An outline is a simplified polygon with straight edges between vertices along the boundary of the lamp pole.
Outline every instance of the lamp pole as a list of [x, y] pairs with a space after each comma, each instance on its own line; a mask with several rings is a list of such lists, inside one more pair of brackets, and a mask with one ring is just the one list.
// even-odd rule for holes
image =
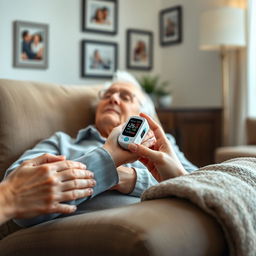
[[229, 71], [228, 54], [227, 47], [223, 46], [221, 46], [220, 51], [221, 64], [222, 74], [222, 108], [223, 106], [222, 113], [222, 142], [223, 146], [228, 146], [230, 141], [229, 139], [230, 129], [230, 115], [229, 96], [230, 92], [229, 85]]

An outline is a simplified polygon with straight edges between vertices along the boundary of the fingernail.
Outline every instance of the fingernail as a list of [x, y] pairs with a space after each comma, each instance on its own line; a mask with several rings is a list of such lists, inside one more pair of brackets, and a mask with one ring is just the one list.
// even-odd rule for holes
[[88, 187], [88, 192], [91, 196], [93, 193], [93, 189], [89, 188]]
[[77, 207], [76, 206], [72, 206], [71, 210], [72, 212], [76, 211]]
[[90, 178], [94, 178], [94, 173], [90, 172], [89, 171], [89, 176]]
[[129, 150], [132, 152], [136, 152], [138, 147], [136, 144], [130, 144], [129, 146]]

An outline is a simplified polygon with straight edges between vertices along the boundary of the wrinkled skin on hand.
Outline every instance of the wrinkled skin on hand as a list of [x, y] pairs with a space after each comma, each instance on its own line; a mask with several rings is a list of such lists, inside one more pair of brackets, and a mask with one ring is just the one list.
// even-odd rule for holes
[[65, 160], [65, 156], [56, 156], [48, 154], [45, 154], [41, 156], [24, 162], [3, 181], [0, 186], [0, 191], [3, 191], [1, 203], [5, 206], [5, 215], [3, 220], [10, 218], [30, 218], [41, 214], [52, 213], [62, 213], [67, 214], [76, 210], [76, 206], [60, 203], [67, 201], [89, 196], [93, 193], [92, 187], [94, 187], [96, 183], [93, 177], [93, 173], [87, 170], [86, 171], [86, 166], [78, 162]]

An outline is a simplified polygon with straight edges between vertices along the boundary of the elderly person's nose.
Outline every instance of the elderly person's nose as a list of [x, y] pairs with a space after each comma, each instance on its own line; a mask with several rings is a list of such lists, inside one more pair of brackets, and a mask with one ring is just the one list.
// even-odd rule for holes
[[119, 104], [120, 100], [120, 96], [118, 95], [120, 95], [118, 91], [116, 92], [114, 92], [111, 96], [110, 98], [111, 102], [118, 104]]

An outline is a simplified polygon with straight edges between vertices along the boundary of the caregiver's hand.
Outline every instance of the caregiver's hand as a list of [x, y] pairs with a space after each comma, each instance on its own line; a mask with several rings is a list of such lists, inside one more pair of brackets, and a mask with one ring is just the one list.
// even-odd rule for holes
[[168, 140], [163, 130], [159, 124], [158, 124], [151, 118], [147, 115], [141, 112], [140, 116], [146, 118], [148, 122], [150, 127], [154, 134], [156, 139], [156, 143], [150, 149], [142, 145], [134, 144], [130, 144], [128, 148], [130, 151], [136, 154], [140, 157], [139, 159], [148, 169], [152, 174], [158, 181], [162, 181], [171, 178], [187, 174], [187, 172], [182, 165], [175, 153], [171, 144]]

